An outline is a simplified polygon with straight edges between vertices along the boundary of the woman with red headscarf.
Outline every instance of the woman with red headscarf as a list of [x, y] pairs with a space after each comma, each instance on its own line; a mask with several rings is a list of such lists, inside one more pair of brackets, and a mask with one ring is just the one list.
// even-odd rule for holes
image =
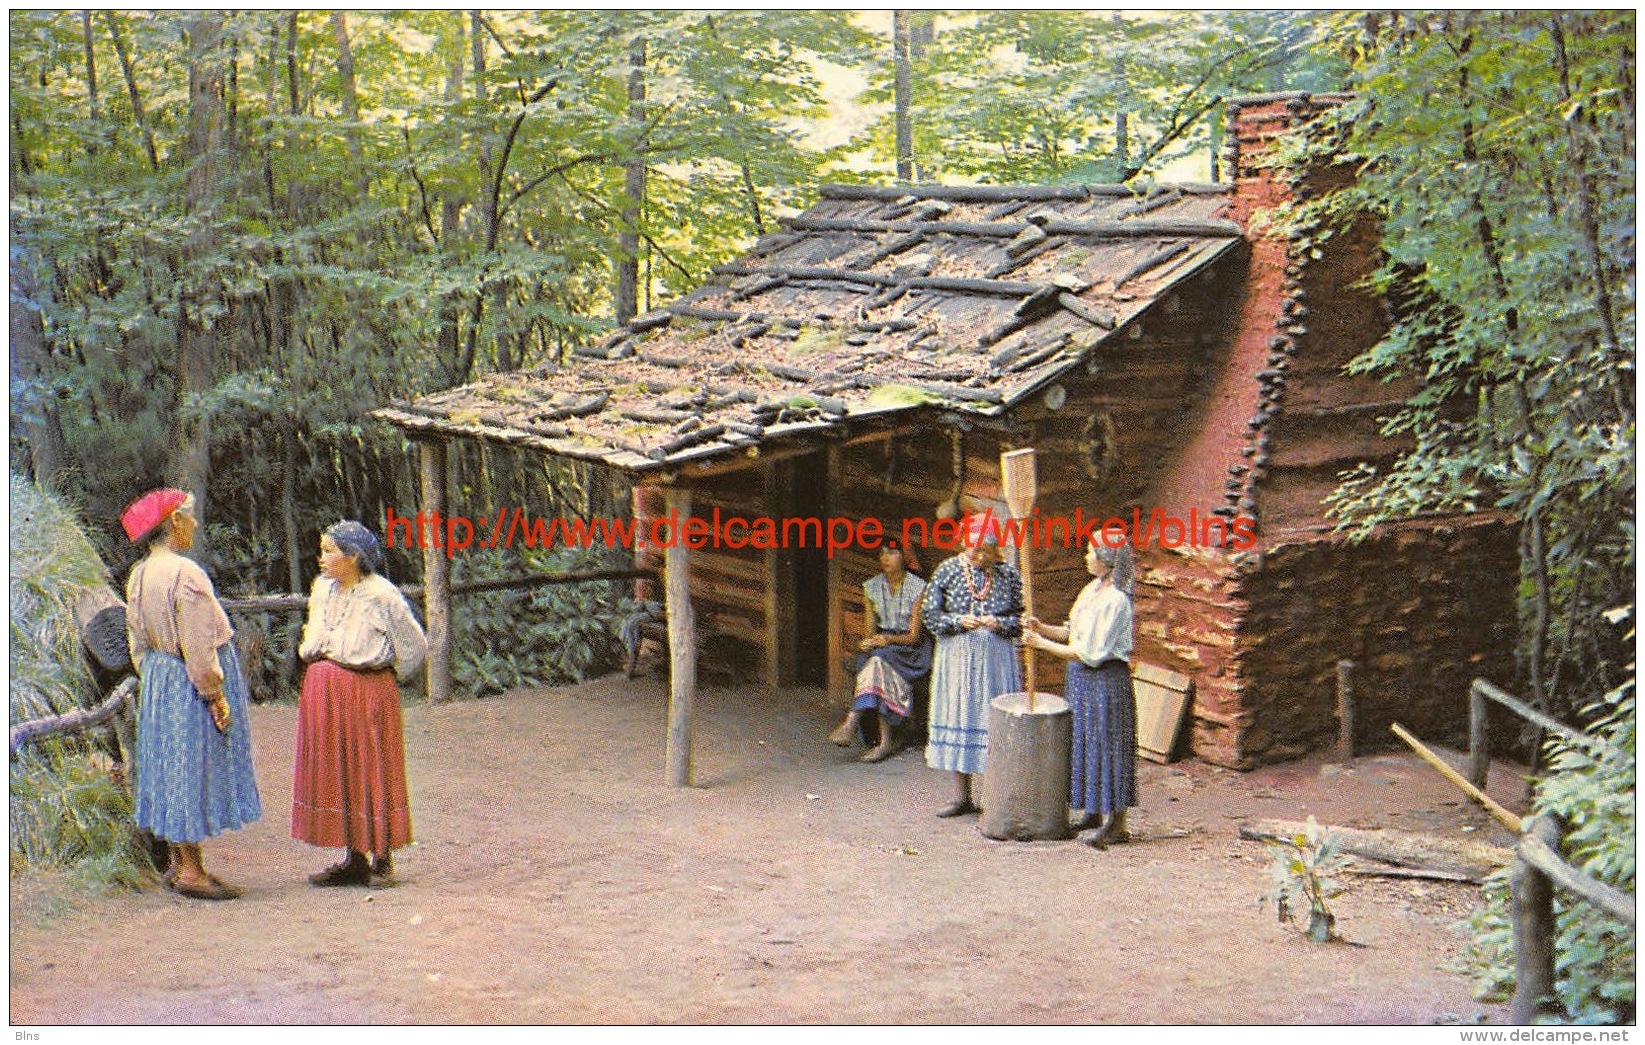
[[966, 519], [964, 549], [938, 566], [927, 586], [923, 608], [923, 625], [937, 637], [930, 687], [931, 706], [926, 756], [929, 767], [953, 774], [954, 800], [936, 814], [943, 818], [978, 811], [972, 800], [971, 777], [985, 768], [988, 702], [999, 695], [1022, 690], [1017, 654], [1011, 641], [1020, 631], [1020, 616], [1023, 611], [1021, 578], [1016, 568], [1003, 562], [998, 540], [998, 525], [991, 513]]
[[193, 546], [197, 524], [190, 494], [170, 488], [151, 491], [132, 503], [121, 516], [122, 525], [133, 543], [148, 539], [149, 554], [132, 568], [127, 583], [127, 641], [140, 681], [137, 726], [135, 819], [138, 826], [166, 841], [170, 858], [165, 880], [169, 889], [192, 898], [218, 900], [235, 898], [241, 893], [205, 871], [200, 844], [204, 839], [258, 820], [261, 810], [250, 751], [247, 688], [227, 618], [202, 567], [182, 554]]

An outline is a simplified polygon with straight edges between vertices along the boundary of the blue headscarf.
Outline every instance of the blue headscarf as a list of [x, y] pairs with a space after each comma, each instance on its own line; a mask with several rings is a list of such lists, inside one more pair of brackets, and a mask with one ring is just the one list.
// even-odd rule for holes
[[343, 554], [356, 558], [362, 572], [368, 574], [376, 572], [381, 565], [381, 553], [379, 541], [374, 534], [358, 521], [342, 520], [327, 529], [324, 535], [334, 543]]
[[1131, 546], [1127, 541], [1111, 547], [1098, 534], [1094, 533], [1092, 543], [1099, 561], [1111, 568], [1111, 581], [1116, 588], [1128, 596], [1133, 594], [1135, 574], [1135, 561]]

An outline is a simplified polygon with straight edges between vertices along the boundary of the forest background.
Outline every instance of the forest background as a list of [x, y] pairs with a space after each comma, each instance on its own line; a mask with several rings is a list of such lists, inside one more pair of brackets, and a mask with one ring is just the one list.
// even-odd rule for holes
[[[133, 557], [114, 520], [135, 492], [165, 482], [196, 491], [206, 524], [199, 552], [225, 595], [306, 590], [319, 529], [342, 516], [372, 521], [417, 504], [415, 458], [401, 433], [368, 420], [373, 407], [496, 371], [561, 364], [573, 345], [686, 291], [833, 181], [1127, 182], [1142, 191], [1158, 175], [1215, 182], [1226, 97], [1279, 90], [1356, 91], [1325, 129], [1295, 148], [1357, 165], [1354, 186], [1282, 216], [1325, 235], [1363, 211], [1382, 222], [1386, 263], [1376, 276], [1398, 322], [1356, 366], [1425, 383], [1393, 424], [1416, 448], [1388, 473], [1347, 476], [1336, 505], [1346, 525], [1497, 503], [1522, 521], [1521, 684], [1539, 704], [1570, 715], [1625, 678], [1631, 653], [1610, 612], [1632, 603], [1634, 562], [1634, 20], [1631, 12], [1137, 12], [564, 11], [226, 12], [12, 11], [10, 18], [11, 469], [67, 497], [118, 578]], [[602, 515], [627, 510], [615, 479], [577, 466], [472, 443], [452, 448], [452, 503], [521, 504], [539, 515]], [[469, 658], [530, 614], [498, 601], [462, 615], [453, 647]], [[475, 692], [546, 675], [529, 663], [467, 664]], [[542, 552], [462, 558], [470, 576], [545, 567]], [[582, 649], [558, 673], [578, 676], [602, 660], [600, 622], [569, 637]], [[258, 619], [271, 669], [288, 653], [290, 620]], [[414, 583], [421, 564], [394, 552], [390, 575]]]
[[[400, 432], [369, 421], [373, 407], [504, 370], [562, 365], [572, 346], [688, 290], [832, 181], [1126, 183], [1143, 193], [1155, 179], [1215, 181], [1228, 97], [1276, 91], [1353, 91], [1281, 160], [1351, 164], [1352, 184], [1267, 218], [1322, 241], [1364, 215], [1382, 228], [1382, 265], [1371, 279], [1387, 300], [1393, 329], [1352, 367], [1422, 386], [1387, 427], [1413, 448], [1387, 471], [1344, 474], [1334, 511], [1360, 534], [1386, 519], [1496, 505], [1520, 523], [1519, 678], [1504, 681], [1559, 717], [1598, 730], [1622, 755], [1599, 760], [1555, 750], [1534, 807], [1573, 823], [1566, 854], [1587, 873], [1634, 891], [1635, 272], [1636, 16], [1631, 12], [659, 11], [609, 12], [11, 11], [9, 27], [11, 717], [14, 722], [86, 706], [101, 697], [71, 623], [75, 593], [123, 578], [135, 555], [115, 520], [136, 492], [167, 482], [196, 492], [205, 526], [197, 553], [225, 596], [304, 590], [314, 575], [317, 532], [341, 516], [373, 523], [418, 504], [415, 456]], [[11, 869], [77, 866], [89, 881], [143, 881], [128, 802], [100, 737], [41, 741], [11, 760]], [[604, 583], [468, 596], [455, 613], [453, 680], [466, 695], [580, 678], [611, 663], [622, 597]], [[624, 513], [628, 494], [611, 475], [496, 447], [460, 443], [451, 448], [451, 504], [520, 505], [536, 517]], [[1560, 904], [1560, 1002], [1575, 1020], [1634, 1021], [1634, 932], [1578, 904]], [[290, 694], [294, 614], [235, 617], [259, 697]], [[1487, 990], [1513, 984], [1505, 879], [1474, 918], [1473, 970]], [[455, 579], [582, 566], [585, 555], [520, 550], [460, 556]], [[420, 561], [395, 550], [389, 576], [416, 583]]]

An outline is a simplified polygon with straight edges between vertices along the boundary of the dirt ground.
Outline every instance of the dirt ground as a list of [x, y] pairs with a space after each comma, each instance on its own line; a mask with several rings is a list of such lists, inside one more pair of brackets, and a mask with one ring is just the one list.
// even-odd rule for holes
[[[1354, 876], [1334, 907], [1347, 944], [1312, 945], [1256, 903], [1267, 885], [1265, 848], [1236, 838], [1241, 819], [1275, 817], [1506, 840], [1428, 767], [1405, 755], [1365, 756], [1349, 771], [1315, 761], [1240, 774], [1192, 762], [1142, 765], [1142, 804], [1131, 821], [1141, 840], [1101, 853], [1077, 842], [996, 843], [979, 834], [975, 817], [936, 820], [948, 786], [915, 748], [874, 766], [824, 742], [838, 714], [818, 690], [708, 689], [698, 695], [693, 788], [663, 785], [666, 702], [661, 679], [616, 677], [405, 713], [416, 844], [398, 855], [399, 882], [381, 889], [313, 889], [304, 878], [337, 857], [291, 841], [288, 831], [295, 708], [269, 705], [251, 711], [265, 818], [207, 844], [208, 866], [248, 892], [235, 903], [192, 902], [158, 888], [108, 895], [75, 894], [49, 875], [12, 879], [10, 901], [10, 1021], [15, 1025], [142, 1023], [373, 1024], [1406, 1024], [1506, 1022], [1506, 1007], [1473, 1002], [1467, 980], [1442, 968], [1462, 943], [1452, 925], [1477, 901], [1477, 886]], [[1491, 789], [1504, 802], [1519, 798], [1520, 781], [1498, 768]]]

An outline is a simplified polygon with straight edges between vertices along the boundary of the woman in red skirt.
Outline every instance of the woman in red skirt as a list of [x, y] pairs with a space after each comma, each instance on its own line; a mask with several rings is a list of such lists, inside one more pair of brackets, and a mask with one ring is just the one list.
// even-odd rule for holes
[[422, 665], [427, 649], [424, 633], [397, 587], [377, 573], [380, 553], [376, 537], [359, 522], [343, 521], [326, 530], [320, 541], [320, 574], [312, 588], [299, 652], [307, 667], [299, 702], [292, 821], [293, 838], [315, 845], [347, 849], [347, 859], [309, 878], [317, 886], [368, 885], [373, 877], [392, 877], [392, 851], [412, 842], [405, 769], [403, 734], [397, 679], [410, 679]]

